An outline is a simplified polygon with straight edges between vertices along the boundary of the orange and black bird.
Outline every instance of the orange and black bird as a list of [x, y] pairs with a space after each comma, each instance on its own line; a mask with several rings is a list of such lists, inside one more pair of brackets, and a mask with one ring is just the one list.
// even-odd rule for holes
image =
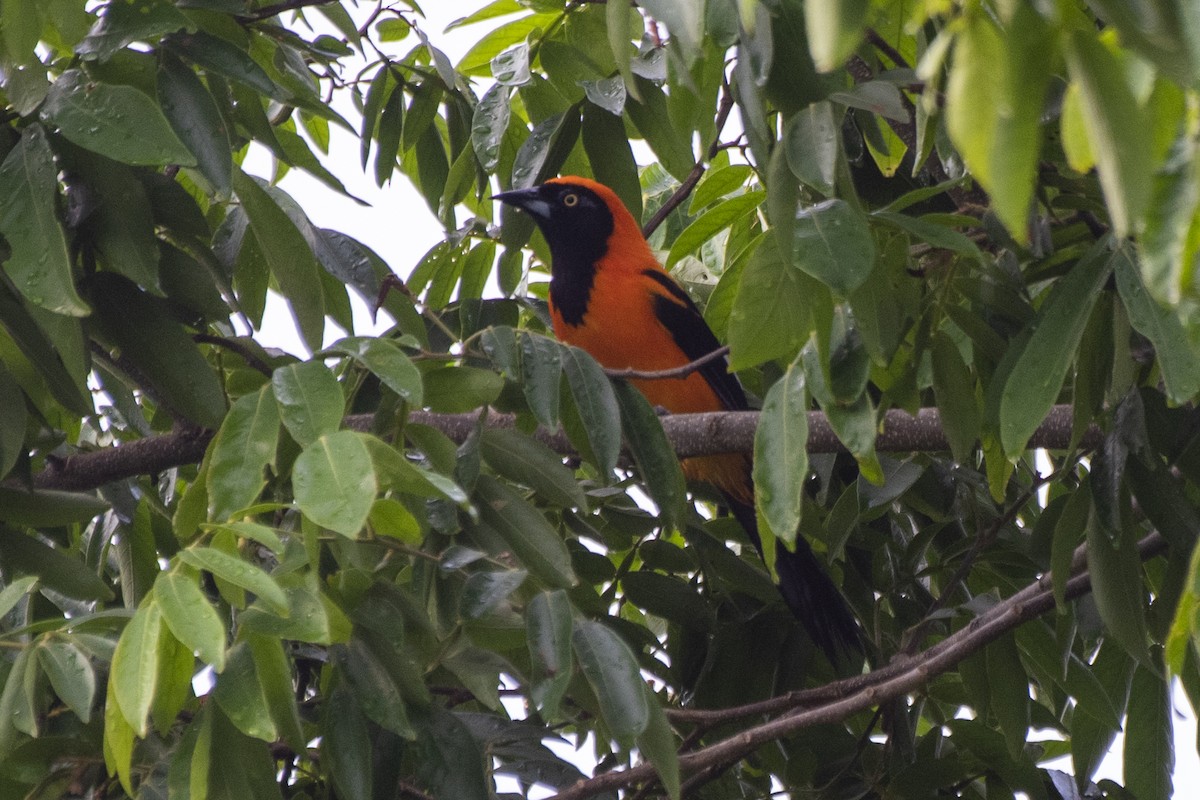
[[[552, 179], [539, 186], [501, 193], [493, 197], [528, 213], [540, 228], [551, 252], [550, 312], [556, 337], [586, 351], [606, 368], [660, 371], [681, 367], [721, 347], [691, 298], [658, 262], [632, 215], [611, 189], [590, 179], [570, 176]], [[799, 536], [794, 552], [777, 540], [776, 567], [784, 600], [818, 646], [835, 662], [840, 655], [861, 651], [860, 631], [847, 603], [806, 542]], [[741, 385], [724, 358], [709, 363], [684, 378], [632, 381], [651, 403], [675, 414], [748, 409], [748, 403]], [[688, 458], [681, 463], [687, 477], [715, 485], [761, 555], [762, 549], [755, 512], [750, 458], [746, 453]]]

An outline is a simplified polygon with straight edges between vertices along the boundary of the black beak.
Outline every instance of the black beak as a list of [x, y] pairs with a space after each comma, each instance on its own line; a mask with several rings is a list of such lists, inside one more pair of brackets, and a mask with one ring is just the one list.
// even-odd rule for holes
[[526, 212], [537, 221], [544, 221], [549, 219], [552, 207], [550, 202], [543, 197], [538, 186], [525, 189], [514, 190], [493, 195], [492, 198], [513, 206]]

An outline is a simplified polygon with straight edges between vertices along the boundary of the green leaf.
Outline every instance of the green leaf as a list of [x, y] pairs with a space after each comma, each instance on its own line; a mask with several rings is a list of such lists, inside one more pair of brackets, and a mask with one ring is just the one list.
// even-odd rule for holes
[[[591, 102], [585, 102], [583, 106], [581, 131], [583, 146], [596, 179], [614, 190], [634, 217], [640, 222], [643, 211], [643, 200], [637, 165], [621, 117], [612, 113]], [[625, 13], [633, 13], [629, 9], [625, 9]]]
[[5, 617], [34, 587], [38, 579], [34, 576], [26, 576], [12, 581], [0, 590], [0, 618]]
[[286, 596], [274, 579], [259, 567], [239, 557], [212, 547], [192, 547], [180, 551], [179, 555], [182, 560], [192, 566], [209, 572], [228, 583], [254, 593], [277, 613], [286, 616], [289, 608]]
[[324, 329], [324, 311], [323, 292], [314, 290], [319, 284], [319, 266], [311, 248], [296, 225], [265, 189], [239, 169], [234, 169], [233, 188], [249, 220], [249, 226], [261, 249], [262, 255], [278, 283], [280, 291], [289, 304], [305, 344], [314, 351], [321, 347]]
[[975, 389], [976, 382], [955, 343], [942, 331], [935, 336], [931, 353], [932, 358], [933, 384], [943, 430], [949, 442], [955, 462], [968, 465], [980, 434], [980, 415]]
[[195, 166], [195, 157], [177, 137], [157, 104], [139, 90], [129, 86], [107, 84], [90, 80], [80, 69], [69, 69], [54, 81], [39, 114], [40, 119], [55, 126], [64, 138], [84, 148], [126, 164], [158, 166], [172, 164]]
[[348, 686], [339, 682], [329, 694], [322, 708], [320, 755], [322, 764], [327, 764], [339, 797], [344, 797], [348, 800], [370, 800], [373, 796], [372, 740], [367, 728], [367, 721]]
[[766, 197], [766, 192], [754, 191], [721, 202], [709, 209], [684, 229], [672, 245], [666, 263], [668, 270], [685, 255], [692, 253], [719, 232], [734, 225], [740, 219], [756, 210]]
[[230, 649], [226, 669], [217, 677], [213, 697], [219, 707], [238, 730], [247, 736], [270, 742], [276, 738], [277, 732], [266, 701], [261, 677], [257, 672], [252, 651], [248, 643], [243, 641], [236, 644]]
[[9, 524], [35, 528], [57, 527], [87, 522], [110, 508], [109, 503], [91, 493], [25, 489], [8, 486], [0, 486], [0, 520]]
[[561, 590], [538, 593], [528, 604], [525, 616], [527, 642], [533, 668], [531, 697], [542, 718], [552, 723], [560, 718], [560, 707], [572, 678], [571, 645], [573, 623], [571, 606], [566, 593]]
[[973, 14], [956, 38], [954, 65], [947, 84], [946, 127], [973, 175], [989, 193], [997, 214], [1014, 237], [1023, 242], [1028, 238], [1028, 222], [1035, 184], [1041, 139], [1040, 117], [1055, 48], [1053, 31], [1035, 10], [1023, 6], [1008, 16], [1007, 30], [1001, 31], [987, 14]]
[[1012, 458], [1020, 453], [1057, 398], [1098, 294], [1107, 279], [1115, 257], [1107, 251], [1107, 241], [1101, 241], [1081, 259], [1068, 274], [1055, 283], [1032, 324], [1032, 334], [1005, 380], [999, 408], [999, 433], [1004, 452]]
[[645, 78], [637, 77], [634, 83], [637, 92], [630, 91], [633, 97], [641, 97], [640, 102], [631, 97], [624, 108], [636, 127], [659, 160], [662, 167], [678, 180], [684, 181], [696, 162], [692, 149], [690, 132], [672, 124], [671, 117], [668, 112], [666, 96], [660, 87]]
[[689, 215], [694, 215], [698, 211], [747, 184], [753, 174], [753, 169], [745, 164], [734, 165], [708, 169], [692, 194], [688, 210]]
[[464, 413], [492, 403], [499, 397], [504, 384], [503, 378], [492, 371], [468, 366], [444, 366], [431, 369], [424, 373], [424, 402], [433, 411], [444, 413]]
[[680, 800], [681, 788], [677, 737], [672, 730], [665, 714], [655, 695], [648, 684], [644, 684], [644, 688], [649, 716], [646, 728], [636, 739], [638, 748], [654, 766], [669, 798]]
[[794, 263], [802, 270], [844, 297], [861, 284], [875, 267], [874, 240], [863, 216], [845, 201], [838, 199], [830, 199], [798, 213], [795, 228]]
[[[126, 792], [132, 796], [134, 792], [131, 778], [132, 754], [135, 736], [135, 732], [126, 720], [120, 708], [115, 687], [115, 673], [110, 670], [105, 702], [103, 745], [105, 761], [110, 774], [116, 774]], [[4, 719], [10, 719], [10, 712], [4, 701], [7, 696], [7, 691], [4, 697], [0, 697], [0, 711], [5, 712]], [[23, 657], [31, 650], [21, 652], [11, 674], [16, 673]]]
[[584, 426], [588, 445], [597, 467], [606, 476], [611, 474], [615, 469], [621, 446], [620, 410], [611, 383], [601, 368], [591, 356], [578, 348], [567, 346], [561, 350], [563, 366], [575, 405]]
[[562, 371], [561, 346], [551, 338], [522, 330], [519, 338], [521, 381], [525, 398], [538, 422], [548, 430], [556, 430], [559, 426], [560, 395]]
[[1145, 141], [1146, 125], [1143, 114], [1126, 79], [1124, 70], [1117, 57], [1098, 41], [1095, 31], [1077, 29], [1066, 39], [1065, 56], [1071, 80], [1080, 87], [1083, 115], [1108, 209], [1117, 236], [1122, 237], [1136, 233], [1150, 196], [1151, 181], [1154, 171]]
[[420, 407], [423, 403], [422, 382], [420, 372], [409, 358], [395, 342], [387, 339], [364, 337], [347, 337], [331, 345], [329, 349], [345, 353], [358, 361], [411, 406]]
[[76, 48], [77, 53], [85, 58], [91, 57], [102, 62], [107, 61], [119, 50], [136, 41], [148, 41], [169, 32], [194, 27], [190, 20], [168, 0], [129, 0], [128, 2], [112, 3], [105, 6], [103, 16]]
[[586, 497], [571, 470], [564, 466], [562, 458], [540, 442], [515, 430], [503, 428], [484, 429], [480, 442], [481, 454], [491, 468], [509, 480], [527, 486], [555, 505], [566, 508], [577, 508], [586, 512], [588, 505]]
[[627, 572], [621, 579], [621, 585], [626, 599], [640, 609], [681, 626], [703, 632], [709, 632], [716, 624], [716, 617], [707, 601], [697, 593], [695, 586], [677, 577], [643, 570]]
[[1162, 665], [1157, 663], [1153, 669], [1139, 663], [1134, 673], [1130, 690], [1130, 698], [1124, 746], [1124, 782], [1126, 790], [1141, 800], [1169, 800], [1173, 795], [1173, 775], [1175, 763], [1172, 704], [1169, 682], [1162, 677]]
[[274, 638], [292, 640], [324, 645], [347, 641], [350, 636], [351, 624], [341, 609], [322, 593], [316, 574], [311, 572], [299, 577], [291, 576], [280, 578], [287, 600], [287, 610], [282, 617], [264, 607], [266, 603], [256, 602], [242, 613], [239, 620], [246, 628]]
[[[38, 372], [44, 381], [53, 399], [74, 413], [84, 417], [95, 412], [85, 381], [85, 372], [49, 335], [38, 319], [42, 314], [50, 315], [48, 311], [34, 310], [23, 303], [13, 288], [0, 283], [0, 323], [19, 351]], [[81, 334], [82, 328], [77, 320], [67, 317], [58, 318], [71, 325]], [[0, 221], [4, 218], [0, 209]], [[78, 339], [82, 345], [82, 334]], [[6, 194], [1, 197], [12, 197]]]
[[808, 337], [812, 321], [812, 308], [823, 288], [816, 281], [785, 262], [778, 248], [769, 244], [757, 247], [744, 268], [729, 318], [730, 370], [737, 371], [774, 359], [794, 357]]
[[323, 436], [304, 449], [293, 467], [293, 486], [297, 502], [302, 512], [315, 523], [351, 538], [357, 537], [366, 523], [377, 489], [377, 483], [370, 452], [357, 434], [351, 431], [338, 431]]
[[292, 364], [276, 369], [272, 375], [271, 383], [275, 399], [278, 403], [280, 418], [294, 440], [304, 447], [311, 445], [321, 437], [339, 431], [345, 410], [345, 399], [340, 385], [329, 368], [318, 360]]
[[567, 589], [576, 584], [577, 580], [571, 565], [570, 556], [561, 536], [550, 524], [539, 510], [527, 502], [515, 491], [488, 475], [480, 475], [475, 489], [480, 499], [480, 510], [483, 521], [496, 530], [520, 563], [541, 581], [550, 587]]
[[72, 642], [52, 638], [43, 640], [37, 650], [42, 670], [47, 676], [55, 693], [79, 718], [85, 724], [89, 723], [96, 692], [96, 680], [95, 671], [88, 656]]
[[154, 599], [142, 603], [126, 626], [117, 644], [112, 661], [112, 680], [116, 700], [124, 717], [137, 735], [143, 738], [148, 734], [148, 716], [157, 687], [159, 662], [159, 638], [162, 634], [161, 613]]
[[0, 525], [0, 559], [5, 565], [6, 574], [24, 574], [37, 576], [42, 585], [73, 598], [84, 600], [98, 600], [111, 601], [114, 596], [107, 583], [80, 560], [46, 544], [34, 537]]
[[[1088, 706], [1080, 703], [1072, 720], [1071, 752], [1076, 785], [1086, 787], [1103, 758], [1107, 755], [1120, 725], [1103, 720], [1107, 715], [1093, 714]], [[1091, 668], [1109, 696], [1110, 704], [1118, 711], [1118, 718], [1125, 714], [1130, 694], [1131, 682], [1136, 662], [1129, 658], [1117, 643], [1105, 640], [1091, 663]]]
[[161, 610], [163, 620], [177, 639], [192, 652], [198, 653], [201, 659], [219, 673], [224, 669], [226, 636], [224, 624], [212, 604], [201, 590], [195, 578], [173, 571], [166, 571], [159, 574], [154, 585], [154, 595]]
[[490, 65], [492, 74], [498, 83], [507, 86], [518, 86], [526, 84], [531, 80], [530, 65], [530, 45], [526, 42], [520, 42], [492, 58]]
[[640, 100], [633, 74], [631, 64], [635, 51], [630, 44], [635, 32], [633, 20], [641, 21], [640, 14], [627, 8], [621, 3], [606, 5], [606, 29], [610, 48], [620, 76], [626, 86], [636, 100]]
[[173, 34], [163, 40], [164, 49], [169, 49], [210, 72], [241, 84], [259, 95], [282, 102], [289, 98], [288, 92], [274, 82], [265, 70], [253, 59], [249, 53], [223, 38], [201, 31]]
[[511, 182], [512, 188], [526, 188], [543, 182], [557, 173], [565, 161], [579, 137], [581, 122], [581, 113], [577, 104], [561, 114], [550, 117], [536, 125], [518, 151], [513, 163]]
[[0, 7], [0, 31], [3, 35], [3, 43], [7, 59], [15, 65], [38, 60], [34, 52], [40, 38], [43, 24], [39, 6], [34, 0], [19, 0], [19, 2], [6, 3]]
[[1188, 137], [1181, 137], [1171, 151], [1164, 166], [1155, 177], [1144, 234], [1138, 238], [1141, 272], [1150, 292], [1159, 303], [1174, 305], [1179, 303], [1184, 275], [1191, 274], [1198, 242], [1193, 234], [1200, 195], [1200, 164], [1197, 160], [1195, 143]]
[[840, 134], [840, 126], [835, 118], [832, 104], [828, 101], [821, 101], [809, 105], [792, 116], [785, 125], [783, 144], [788, 165], [796, 178], [806, 185], [826, 196], [834, 194]]
[[354, 692], [358, 706], [369, 719], [384, 728], [407, 738], [413, 738], [415, 734], [400, 688], [389, 672], [388, 667], [362, 638], [354, 637], [347, 645], [340, 645], [332, 651], [333, 659]]
[[529, 574], [524, 570], [504, 570], [488, 571], [473, 572], [464, 583], [460, 600], [459, 612], [465, 620], [478, 620], [495, 611], [524, 583]]
[[[404, 88], [397, 84], [389, 94], [380, 114], [374, 175], [377, 185], [382, 186], [389, 181], [394, 171], [400, 151], [402, 134], [404, 127]], [[414, 95], [414, 105], [418, 98]], [[367, 154], [364, 149], [364, 160]]]
[[623, 431], [649, 495], [658, 506], [667, 526], [679, 526], [683, 521], [687, 497], [686, 484], [681, 466], [665, 433], [658, 415], [643, 394], [630, 383], [620, 380], [613, 385], [620, 410]]
[[991, 708], [996, 715], [1008, 746], [1009, 755], [1015, 760], [1021, 758], [1026, 742], [1030, 721], [1029, 679], [1022, 664], [1014, 636], [1008, 635], [990, 644], [985, 651], [988, 682], [991, 698]]
[[511, 45], [525, 40], [535, 31], [540, 29], [545, 30], [549, 24], [555, 20], [555, 14], [539, 13], [525, 16], [497, 26], [473, 44], [457, 65], [457, 71], [467, 76], [485, 76], [490, 73], [492, 60]]
[[255, 502], [266, 483], [265, 468], [274, 465], [279, 435], [280, 415], [279, 406], [269, 387], [265, 386], [258, 391], [243, 396], [234, 403], [210, 446], [209, 466], [206, 477], [210, 518], [219, 521], [226, 520]]
[[[25, 129], [19, 142], [0, 164], [0, 231], [11, 251], [4, 267], [19, 292], [32, 303], [56, 313], [83, 316], [89, 313], [88, 307], [76, 292], [65, 235], [57, 216], [58, 171], [43, 128], [35, 124]], [[5, 313], [6, 327], [14, 324]]]
[[1134, 539], [1134, 531], [1127, 526], [1118, 533], [1118, 542], [1111, 541], [1093, 508], [1087, 527], [1087, 542], [1088, 562], [1097, 610], [1113, 638], [1127, 653], [1143, 664], [1150, 664], [1147, 638], [1140, 559]]
[[872, 218], [877, 219], [911, 234], [919, 240], [935, 247], [946, 249], [974, 259], [982, 264], [984, 260], [983, 255], [976, 243], [960, 232], [949, 227], [929, 221], [925, 219], [895, 212], [881, 210], [872, 213]]
[[1147, 291], [1130, 248], [1123, 247], [1114, 254], [1115, 275], [1118, 291], [1128, 313], [1131, 325], [1153, 343], [1168, 396], [1173, 404], [1187, 404], [1200, 390], [1200, 357], [1191, 343], [1178, 315], [1158, 305]]
[[800, 522], [808, 463], [806, 446], [808, 433], [807, 417], [808, 399], [804, 370], [799, 363], [793, 363], [768, 391], [755, 435], [753, 474], [755, 489], [755, 506], [760, 518], [774, 535], [790, 546], [794, 546]]
[[825, 73], [840, 67], [859, 45], [862, 39], [869, 3], [865, 0], [840, 0], [836, 2], [805, 3], [804, 9], [809, 48], [817, 68]]
[[137, 368], [137, 379], [148, 381], [152, 390], [166, 407], [205, 427], [216, 429], [221, 423], [225, 414], [225, 394], [216, 374], [190, 336], [171, 314], [164, 301], [143, 291], [127, 278], [108, 271], [90, 275], [85, 286], [97, 312], [90, 319], [94, 332], [109, 346], [119, 349], [121, 357]]
[[243, 635], [252, 652], [255, 666], [271, 718], [280, 737], [296, 752], [302, 752], [306, 742], [293, 690], [293, 680], [290, 664], [282, 642], [278, 638], [250, 633]]
[[62, 169], [73, 175], [72, 183], [93, 194], [95, 210], [89, 215], [85, 229], [93, 240], [100, 261], [109, 269], [124, 275], [149, 290], [157, 292], [160, 278], [160, 246], [155, 234], [154, 215], [144, 181], [139, 179], [138, 171], [109, 159], [63, 144], [61, 148], [60, 159]]
[[160, 58], [157, 85], [158, 99], [163, 112], [174, 131], [194, 156], [200, 172], [220, 197], [228, 197], [231, 191], [232, 171], [231, 148], [225, 124], [215, 101], [205, 85], [193, 71], [172, 55], [166, 53]]
[[650, 709], [643, 680], [634, 654], [623, 639], [602, 623], [588, 620], [576, 621], [572, 637], [573, 648], [584, 675], [595, 692], [603, 719], [612, 735], [627, 748], [645, 731], [650, 723]]
[[471, 128], [472, 145], [482, 168], [489, 173], [494, 171], [499, 161], [501, 147], [510, 118], [509, 88], [502, 83], [495, 83], [484, 95], [475, 108]]

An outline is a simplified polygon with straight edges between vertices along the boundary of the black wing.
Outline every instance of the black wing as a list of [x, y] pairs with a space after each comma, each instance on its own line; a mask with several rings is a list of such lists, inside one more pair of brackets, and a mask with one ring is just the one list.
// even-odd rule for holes
[[[718, 349], [721, 345], [703, 318], [702, 314], [686, 292], [668, 275], [662, 271], [647, 269], [642, 274], [660, 284], [675, 300], [660, 296], [655, 296], [654, 307], [655, 313], [672, 335], [676, 343], [689, 359], [694, 361]], [[702, 366], [699, 371], [727, 410], [743, 410], [748, 408], [746, 396], [738, 379], [728, 371], [728, 362], [726, 358], [721, 358]]]

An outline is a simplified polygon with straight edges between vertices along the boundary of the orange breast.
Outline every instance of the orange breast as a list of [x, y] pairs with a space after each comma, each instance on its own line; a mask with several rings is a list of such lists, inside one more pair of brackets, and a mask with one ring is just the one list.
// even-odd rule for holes
[[[596, 272], [587, 311], [580, 326], [566, 324], [552, 305], [551, 313], [556, 336], [562, 341], [585, 350], [605, 368], [659, 371], [680, 367], [692, 361], [676, 343], [670, 331], [663, 325], [654, 312], [655, 284], [637, 273], [601, 269]], [[683, 379], [631, 380], [653, 405], [674, 413], [694, 413], [725, 410], [723, 404], [700, 373], [695, 372]], [[743, 503], [754, 504], [750, 477], [750, 459], [744, 454], [726, 455], [684, 459], [682, 465], [687, 477], [712, 483]]]

